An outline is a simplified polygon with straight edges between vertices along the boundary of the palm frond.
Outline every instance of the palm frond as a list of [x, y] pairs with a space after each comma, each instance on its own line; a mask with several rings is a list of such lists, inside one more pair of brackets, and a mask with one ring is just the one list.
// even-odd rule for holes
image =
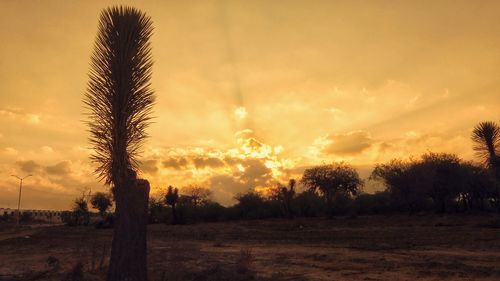
[[489, 121], [479, 123], [474, 129], [471, 137], [474, 143], [474, 149], [476, 152], [477, 156], [481, 158], [487, 165], [491, 165], [494, 160], [499, 156], [500, 148], [500, 128], [498, 124], [494, 122]]
[[100, 179], [108, 184], [112, 183], [116, 185], [117, 181], [125, 177], [128, 169], [137, 170], [138, 166], [137, 158], [141, 151], [141, 146], [147, 136], [146, 129], [150, 123], [152, 110], [155, 99], [154, 93], [150, 86], [152, 63], [150, 39], [153, 31], [152, 23], [149, 17], [135, 8], [119, 6], [106, 9], [101, 13], [97, 35], [92, 56], [87, 89], [84, 99], [84, 104], [88, 111], [88, 123], [90, 134], [90, 143], [94, 149], [94, 153], [91, 157], [92, 161], [98, 164], [96, 171]]

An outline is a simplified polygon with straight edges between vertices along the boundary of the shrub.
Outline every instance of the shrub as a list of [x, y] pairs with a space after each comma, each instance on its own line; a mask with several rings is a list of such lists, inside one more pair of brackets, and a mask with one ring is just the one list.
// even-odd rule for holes
[[353, 208], [357, 214], [384, 214], [395, 211], [393, 204], [391, 204], [391, 194], [386, 191], [381, 192], [377, 192], [374, 194], [369, 194], [363, 193], [356, 197], [353, 202]]
[[296, 208], [296, 212], [299, 216], [306, 217], [316, 217], [325, 215], [326, 208], [326, 204], [323, 198], [314, 191], [309, 190], [298, 194], [293, 200], [292, 205]]

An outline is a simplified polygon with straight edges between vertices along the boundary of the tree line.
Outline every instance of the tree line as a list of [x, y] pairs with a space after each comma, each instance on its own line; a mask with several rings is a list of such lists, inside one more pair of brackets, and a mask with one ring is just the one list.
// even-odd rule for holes
[[[193, 200], [189, 192], [180, 195], [178, 189], [169, 187], [165, 197], [151, 198], [149, 206], [149, 223], [165, 223], [180, 224], [201, 221], [216, 221], [246, 219], [309, 217], [332, 217], [336, 215], [358, 215], [404, 213], [413, 214], [424, 212], [447, 213], [482, 212], [500, 212], [500, 195], [498, 183], [485, 168], [462, 160], [455, 155], [443, 153], [428, 153], [415, 160], [393, 160], [387, 163], [376, 165], [369, 179], [383, 182], [385, 190], [372, 194], [362, 192], [363, 182], [354, 168], [346, 163], [336, 163], [318, 166], [305, 170], [299, 182], [305, 189], [300, 192], [296, 191], [296, 181], [292, 179], [288, 185], [277, 185], [266, 195], [253, 191], [235, 196], [236, 204], [225, 207], [205, 196], [198, 200]], [[211, 193], [206, 189], [206, 195]]]
[[[364, 182], [354, 167], [344, 162], [319, 165], [306, 169], [299, 180], [292, 179], [286, 184], [276, 184], [265, 194], [252, 191], [235, 196], [235, 205], [226, 207], [212, 200], [212, 193], [208, 188], [192, 185], [180, 189], [170, 185], [162, 196], [150, 198], [148, 208], [148, 223], [159, 223], [182, 224], [203, 221], [216, 221], [250, 219], [308, 217], [401, 213], [415, 214], [420, 212], [451, 213], [476, 212], [500, 212], [500, 167], [498, 159], [500, 128], [495, 122], [484, 122], [477, 125], [472, 134], [476, 152], [481, 162], [464, 161], [454, 154], [429, 152], [417, 158], [403, 159], [395, 159], [375, 166], [368, 180], [380, 182], [384, 185], [384, 190], [371, 194], [363, 191]], [[100, 192], [92, 196], [88, 203], [83, 196], [75, 199], [73, 211], [65, 214], [64, 219], [69, 225], [89, 225], [89, 202], [97, 211], [101, 219], [97, 223], [98, 227], [108, 227], [113, 225], [113, 212], [109, 212], [112, 202], [112, 195]], [[299, 185], [302, 191], [296, 190]]]
[[[426, 153], [417, 158], [403, 159], [394, 159], [375, 166], [368, 180], [383, 184], [384, 190], [372, 194], [363, 192], [365, 181], [361, 179], [355, 168], [344, 162], [319, 165], [305, 169], [300, 180], [290, 179], [287, 184], [277, 184], [269, 189], [265, 194], [252, 191], [235, 196], [235, 205], [223, 206], [212, 199], [212, 192], [207, 188], [195, 185], [179, 188], [169, 186], [162, 196], [149, 198], [148, 217], [149, 223], [183, 224], [204, 221], [216, 221], [248, 219], [311, 217], [332, 217], [338, 215], [360, 215], [402, 213], [413, 214], [425, 212], [429, 213], [500, 212], [500, 167], [498, 159], [500, 143], [500, 128], [495, 122], [482, 122], [476, 126], [472, 134], [475, 150], [481, 162], [464, 161], [456, 155], [445, 153]], [[113, 212], [109, 212], [112, 202], [112, 195], [100, 192], [92, 196], [88, 203], [83, 196], [76, 199], [72, 212], [66, 214], [65, 221], [73, 225], [89, 224], [89, 202], [96, 209], [101, 220], [97, 222], [98, 227], [108, 227], [113, 225]]]

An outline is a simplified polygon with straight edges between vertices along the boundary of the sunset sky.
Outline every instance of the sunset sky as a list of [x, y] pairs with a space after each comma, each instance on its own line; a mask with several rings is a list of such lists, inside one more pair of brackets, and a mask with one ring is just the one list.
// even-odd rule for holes
[[[113, 4], [130, 4], [150, 14], [155, 27], [152, 43], [154, 61], [152, 85], [157, 95], [154, 124], [149, 128], [150, 137], [144, 147], [141, 176], [151, 181], [154, 195], [169, 185], [199, 184], [212, 189], [216, 201], [230, 205], [235, 194], [299, 176], [305, 167], [335, 161], [348, 161], [366, 178], [374, 164], [397, 158], [416, 156], [429, 151], [455, 153], [465, 159], [474, 159], [470, 134], [474, 124], [485, 120], [500, 121], [500, 1], [141, 1], [137, 3], [126, 1], [0, 1], [0, 131], [0, 207], [17, 207], [18, 181], [9, 175], [35, 175], [24, 182], [22, 208], [68, 209], [71, 201], [86, 188], [96, 191], [105, 189], [92, 172], [95, 167], [89, 160], [90, 150], [82, 100], [88, 78], [89, 63], [101, 9]], [[371, 192], [375, 187], [370, 184], [365, 189]]]

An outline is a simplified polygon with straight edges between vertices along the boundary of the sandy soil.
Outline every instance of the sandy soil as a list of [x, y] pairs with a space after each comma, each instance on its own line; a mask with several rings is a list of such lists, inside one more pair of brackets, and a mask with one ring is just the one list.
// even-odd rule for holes
[[[149, 267], [151, 280], [380, 280], [500, 280], [500, 220], [496, 217], [475, 216], [459, 217], [416, 217], [396, 216], [392, 217], [375, 217], [341, 218], [330, 220], [317, 219], [275, 220], [214, 223], [180, 226], [153, 225], [149, 226]], [[97, 230], [90, 227], [73, 228], [60, 226], [49, 228], [32, 229], [29, 233], [0, 233], [0, 280], [72, 280], [71, 273], [80, 261], [83, 266], [85, 280], [103, 280], [111, 238], [111, 230]], [[48, 263], [49, 256], [58, 261], [57, 267]]]

